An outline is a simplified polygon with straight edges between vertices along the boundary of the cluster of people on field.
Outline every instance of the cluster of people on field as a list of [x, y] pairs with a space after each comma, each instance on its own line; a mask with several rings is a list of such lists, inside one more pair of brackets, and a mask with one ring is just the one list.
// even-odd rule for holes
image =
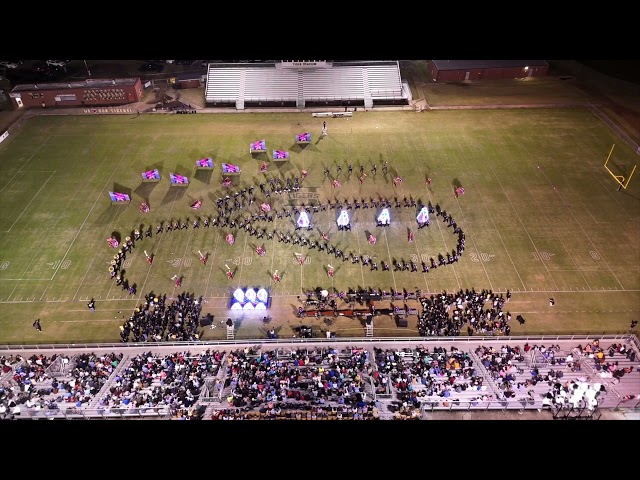
[[503, 306], [510, 298], [510, 293], [505, 294], [482, 289], [479, 293], [473, 288], [451, 293], [443, 292], [439, 294], [419, 298], [423, 310], [419, 313], [418, 326], [420, 336], [458, 336], [465, 324], [469, 335], [502, 335], [509, 336], [511, 329], [509, 323], [511, 316], [509, 311], [503, 311]]
[[202, 297], [198, 298], [192, 293], [183, 292], [178, 294], [177, 298], [169, 303], [165, 295], [158, 295], [151, 292], [145, 295], [145, 302], [139, 305], [130, 317], [120, 327], [120, 336], [121, 342], [152, 342], [175, 341], [189, 341], [198, 340], [200, 336], [198, 331], [200, 314], [202, 306]]

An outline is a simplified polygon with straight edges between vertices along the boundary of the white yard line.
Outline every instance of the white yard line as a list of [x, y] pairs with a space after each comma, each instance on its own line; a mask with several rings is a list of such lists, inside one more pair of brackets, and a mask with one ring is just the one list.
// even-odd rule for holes
[[[139, 292], [137, 297], [137, 301], [141, 301], [146, 294], [144, 292], [144, 288], [146, 285], [149, 276], [152, 270], [152, 265], [148, 265], [148, 270], [143, 283], [138, 290]], [[165, 228], [156, 246], [156, 250], [158, 251], [163, 239], [168, 233]], [[175, 200], [172, 204], [167, 216], [167, 222], [171, 222], [172, 219], [171, 214], [176, 203]], [[166, 227], [166, 223], [162, 224]], [[173, 232], [176, 230], [172, 230], [172, 234]]]
[[243, 267], [246, 249], [246, 246], [248, 241], [249, 233], [245, 231], [243, 236], [245, 237], [245, 241], [244, 241], [242, 254], [240, 258], [239, 265], [239, 276], [238, 281], [239, 285], [242, 285], [241, 279], [242, 279]]
[[50, 282], [44, 290], [40, 298], [42, 300], [51, 283], [57, 274], [60, 269], [60, 267], [63, 263], [75, 242], [99, 200], [103, 198], [104, 193], [108, 187], [109, 183], [111, 183], [112, 178], [117, 171], [120, 165], [126, 156], [126, 152], [125, 152], [111, 174], [104, 186], [100, 191], [95, 200], [91, 208], [85, 218], [83, 222], [69, 246], [62, 259], [59, 266], [55, 271], [52, 277]]
[[[614, 192], [609, 189], [602, 181], [599, 175], [592, 171], [593, 172], [591, 172], [594, 177], [610, 195], [620, 207], [621, 210], [624, 211], [631, 222], [634, 222], [634, 220], [629, 213], [624, 210], [624, 208], [620, 202], [618, 200], [617, 195], [614, 194]], [[615, 193], [619, 193], [620, 192], [615, 192]], [[585, 208], [587, 208], [586, 205]]]
[[[8, 296], [7, 298], [9, 298], [11, 297], [21, 281], [23, 281], [22, 277], [21, 279], [18, 279], [16, 284], [11, 292]], [[34, 255], [27, 266], [23, 272], [21, 276], [25, 276], [24, 275], [28, 270], [28, 269], [35, 258], [36, 258], [35, 255]]]
[[85, 272], [84, 276], [83, 276], [81, 281], [79, 284], [78, 288], [75, 293], [72, 299], [73, 300], [75, 300], [78, 293], [83, 284], [87, 274], [93, 264], [94, 261], [96, 257], [96, 255], [93, 255], [90, 263]]
[[18, 170], [14, 175], [2, 189], [0, 189], [0, 193], [2, 193], [7, 186], [12, 184], [13, 181], [19, 173], [23, 172], [22, 171], [38, 152], [48, 141], [51, 137], [51, 134], [33, 153], [29, 158], [25, 164], [21, 166]]
[[[587, 286], [590, 290], [592, 288], [587, 280], [582, 273], [579, 266], [575, 260], [572, 256], [570, 251], [566, 247], [563, 242], [560, 236], [555, 230], [551, 224], [547, 215], [540, 206], [535, 196], [531, 191], [528, 185], [525, 186], [529, 192], [534, 199], [534, 201], [547, 220], [547, 224], [553, 231], [557, 238], [557, 239], [564, 249], [569, 257], [577, 268], [575, 269], [579, 272]], [[554, 271], [559, 271], [558, 269]]]
[[37, 192], [31, 199], [20, 214], [6, 232], [6, 233], [10, 232], [13, 227], [22, 216], [24, 213], [28, 208], [51, 178], [55, 175], [56, 171], [53, 171], [53, 172], [46, 181], [45, 181]]
[[362, 254], [360, 250], [359, 237], [357, 226], [359, 224], [356, 224], [354, 229], [356, 233], [357, 244], [359, 259], [360, 257], [360, 264], [362, 280], [362, 287], [365, 289], [366, 285], [364, 277], [364, 269], [362, 263]]
[[[417, 243], [417, 238], [418, 237], [414, 236], [414, 244], [416, 249], [416, 253], [419, 261], [418, 263], [422, 261], [422, 258]], [[428, 293], [429, 289], [429, 288], [427, 280], [427, 273], [423, 272], [422, 275], [424, 279], [425, 283], [426, 290]]]
[[[184, 252], [181, 259], [180, 265], [177, 275], [179, 279], [181, 276], [182, 266], [184, 265], [187, 253], [187, 251], [190, 241], [192, 238], [194, 234], [193, 233], [193, 229], [191, 229], [191, 231], [186, 243]], [[172, 292], [172, 297], [176, 296], [175, 295], [176, 286], [174, 282], [174, 286]], [[182, 285], [182, 280], [181, 282], [181, 287], [179, 288], [183, 288]], [[189, 219], [184, 220], [188, 222]], [[189, 255], [189, 258], [191, 258], [191, 255]]]
[[[587, 207], [579, 196], [579, 194], [576, 195], [578, 195], [578, 199], [581, 204], [586, 211], [587, 211], [592, 219], [594, 224], [603, 223], [607, 223], [605, 222], [598, 222], [593, 216], [591, 212], [591, 209]], [[576, 193], [574, 188], [573, 187], [569, 185], [568, 188], [574, 193]]]
[[[215, 237], [214, 243], [210, 268], [209, 274], [207, 278], [207, 282], [205, 287], [205, 291], [202, 297], [206, 297], [209, 286], [210, 278], [216, 258], [217, 247], [219, 240], [221, 232], [217, 232], [217, 227], [213, 227], [215, 234], [213, 233]], [[207, 228], [212, 228], [211, 226]]]
[[397, 291], [397, 284], [395, 278], [394, 271], [392, 263], [392, 259], [388, 243], [388, 241], [386, 233], [386, 227], [381, 227], [383, 230], [385, 241], [387, 247], [389, 264], [389, 271], [391, 272], [393, 281], [394, 283], [394, 291]]
[[[583, 227], [574, 214], [570, 209], [569, 212], [579, 226], [582, 231], [584, 235], [593, 247], [595, 252], [599, 254], [601, 259], [611, 274], [622, 288], [624, 287], [608, 264], [604, 259], [603, 255], [600, 254], [597, 248]], [[522, 144], [522, 147], [526, 152], [530, 159], [530, 164], [533, 168], [533, 157], [528, 150], [524, 144]], [[549, 178], [547, 176], [543, 169], [540, 169], [540, 171], [544, 177], [549, 183], [549, 185], [553, 185]], [[565, 203], [559, 190], [553, 189], [561, 200], [563, 204]]]
[[[482, 267], [484, 271], [492, 291], [494, 290], [492, 283], [485, 266], [484, 263], [480, 257], [480, 252], [473, 238], [473, 235], [470, 235], [471, 242], [477, 253]], [[456, 203], [461, 215], [463, 220], [466, 224], [466, 219], [460, 203], [456, 197]], [[459, 138], [457, 138], [458, 145], [460, 146]], [[461, 150], [464, 148], [462, 146]], [[469, 228], [468, 226], [465, 228]]]

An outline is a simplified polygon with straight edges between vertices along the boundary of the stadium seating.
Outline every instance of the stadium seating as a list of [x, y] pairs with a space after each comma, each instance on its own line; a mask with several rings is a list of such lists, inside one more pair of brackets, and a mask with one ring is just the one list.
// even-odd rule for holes
[[397, 62], [362, 62], [361, 64], [351, 63], [334, 63], [331, 68], [297, 69], [276, 68], [275, 66], [251, 66], [246, 64], [213, 68], [209, 68], [205, 93], [206, 103], [211, 104], [222, 102], [234, 102], [237, 108], [247, 102], [296, 102], [301, 107], [307, 102], [352, 101], [356, 104], [363, 101], [365, 106], [371, 106], [374, 100], [399, 101], [403, 99], [402, 83]]

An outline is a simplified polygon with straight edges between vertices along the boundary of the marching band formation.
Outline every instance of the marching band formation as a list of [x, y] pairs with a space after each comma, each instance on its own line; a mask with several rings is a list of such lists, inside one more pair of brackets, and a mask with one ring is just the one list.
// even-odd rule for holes
[[[419, 266], [414, 260], [392, 259], [391, 265], [381, 260], [381, 271], [389, 271], [393, 265], [394, 271], [403, 271], [427, 273], [432, 269], [456, 263], [463, 252], [465, 245], [465, 234], [452, 217], [437, 204], [433, 206], [429, 201], [425, 206], [411, 196], [400, 199], [394, 194], [393, 199], [378, 195], [378, 198], [369, 197], [335, 198], [306, 205], [273, 208], [270, 202], [271, 195], [278, 196], [298, 192], [302, 183], [308, 176], [308, 171], [303, 169], [300, 176], [276, 177], [266, 178], [268, 164], [262, 161], [259, 172], [266, 176], [258, 184], [228, 192], [216, 200], [213, 214], [198, 216], [192, 220], [188, 218], [161, 221], [156, 225], [155, 234], [159, 235], [175, 231], [193, 229], [216, 227], [228, 230], [224, 238], [229, 245], [234, 245], [237, 232], [242, 231], [257, 238], [299, 245], [331, 255], [336, 259], [369, 267], [371, 271], [378, 271], [378, 263], [372, 255], [345, 251], [331, 243], [329, 232], [319, 230], [318, 239], [312, 234], [305, 235], [301, 231], [313, 232], [314, 228], [308, 220], [308, 215], [333, 210], [341, 216], [336, 221], [339, 230], [351, 230], [348, 211], [364, 209], [381, 210], [388, 215], [385, 210], [393, 208], [409, 208], [419, 211], [416, 221], [419, 229], [429, 226], [429, 215], [434, 214], [450, 227], [457, 238], [457, 247], [450, 252], [439, 253], [436, 258], [431, 257], [429, 262], [421, 261]], [[110, 247], [118, 250], [111, 260], [109, 270], [111, 278], [131, 294], [135, 294], [135, 284], [131, 285], [123, 276], [122, 266], [127, 254], [133, 250], [136, 242], [142, 240], [141, 225], [120, 243], [115, 235], [106, 239]], [[336, 177], [330, 178], [330, 170], [325, 167], [324, 174], [335, 190], [343, 187], [337, 176], [342, 174], [342, 166], [338, 164]], [[291, 219], [290, 228], [278, 229], [274, 228], [268, 229], [261, 223], [272, 223], [276, 219]], [[376, 245], [377, 237], [366, 230], [367, 243], [372, 246]], [[392, 180], [394, 193], [404, 179], [396, 174]], [[256, 254], [262, 258], [267, 254], [263, 244], [254, 247]], [[367, 177], [364, 165], [360, 165], [359, 184], [363, 183]], [[407, 228], [407, 243], [414, 243], [415, 234], [412, 228]], [[194, 210], [200, 210], [204, 202], [200, 198], [189, 205]], [[329, 278], [334, 278], [335, 270], [331, 264], [327, 264], [325, 270]], [[300, 253], [293, 253], [300, 266], [305, 264], [306, 257]], [[181, 287], [183, 277], [173, 274], [174, 287]], [[139, 206], [140, 213], [148, 213], [151, 209], [146, 201]], [[225, 263], [227, 280], [232, 280], [235, 272]], [[455, 199], [464, 194], [464, 188], [458, 185], [454, 190]], [[223, 177], [222, 186], [231, 188], [233, 183], [229, 177]], [[144, 237], [153, 237], [153, 229], [149, 224], [144, 231]], [[209, 257], [198, 250], [200, 262], [205, 266]], [[154, 255], [144, 251], [149, 267], [153, 265]], [[272, 274], [273, 281], [278, 284], [281, 280], [281, 276], [276, 269]], [[390, 226], [388, 217], [382, 222], [378, 216], [377, 227]], [[257, 202], [256, 194], [264, 198], [257, 209], [251, 207]], [[382, 170], [386, 177], [388, 171], [388, 161], [383, 161]], [[377, 173], [377, 165], [373, 164], [370, 171], [374, 177]], [[353, 171], [353, 165], [348, 163], [347, 170], [350, 177]], [[432, 179], [427, 177], [425, 184], [430, 187]]]

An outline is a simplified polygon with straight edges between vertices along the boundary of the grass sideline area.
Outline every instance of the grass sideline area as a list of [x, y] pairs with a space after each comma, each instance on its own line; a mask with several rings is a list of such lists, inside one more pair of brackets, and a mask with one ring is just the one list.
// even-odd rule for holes
[[[237, 287], [264, 286], [272, 293], [272, 308], [269, 312], [283, 337], [303, 321], [295, 316], [298, 294], [317, 287], [340, 291], [350, 287], [407, 288], [433, 293], [472, 288], [514, 293], [508, 309], [527, 318], [525, 326], [512, 322], [512, 335], [620, 333], [628, 331], [629, 322], [638, 317], [640, 297], [640, 184], [636, 175], [622, 192], [602, 166], [615, 142], [613, 166], [628, 173], [639, 157], [592, 113], [584, 109], [408, 112], [358, 112], [351, 118], [327, 119], [328, 136], [320, 139], [322, 120], [305, 113], [211, 114], [194, 115], [42, 116], [30, 119], [0, 147], [0, 344], [119, 342], [119, 327], [149, 291], [172, 298], [184, 290], [205, 298], [204, 312], [225, 320], [231, 291]], [[229, 229], [191, 229], [191, 220], [216, 212], [215, 200], [227, 192], [221, 185], [221, 162], [241, 166], [240, 187], [259, 184], [266, 177], [258, 171], [263, 160], [269, 163], [267, 177], [300, 175], [301, 168], [309, 171], [298, 198], [270, 198], [273, 208], [335, 198], [408, 197], [442, 206], [466, 233], [466, 250], [458, 263], [426, 273], [373, 271], [317, 251], [249, 236], [238, 230], [233, 247], [223, 240]], [[450, 228], [433, 217], [430, 227], [417, 230], [414, 210], [393, 207], [391, 227], [377, 228], [373, 209], [353, 211], [351, 232], [337, 232], [334, 210], [312, 215], [313, 236], [327, 229], [338, 248], [390, 262], [394, 259], [426, 259], [454, 250], [457, 241]], [[135, 297], [123, 291], [109, 278], [108, 267], [114, 252], [104, 240], [116, 231], [123, 237], [142, 225], [141, 231], [152, 224], [154, 236], [140, 241], [125, 263], [126, 277], [138, 287]], [[236, 316], [237, 338], [264, 338], [261, 312]], [[363, 336], [358, 320], [338, 319], [331, 328], [341, 336]], [[158, 222], [190, 218], [188, 230], [155, 235]], [[393, 336], [416, 335], [416, 329], [398, 330], [389, 319], [375, 334]], [[130, 206], [109, 204], [108, 190], [131, 193]], [[169, 187], [169, 172], [190, 177], [189, 188]], [[157, 168], [164, 178], [157, 184], [141, 182], [141, 172]], [[211, 156], [216, 164], [213, 172], [195, 171], [195, 160]], [[271, 150], [289, 150], [292, 161], [278, 165], [271, 161]], [[294, 231], [289, 218], [263, 224], [269, 230]], [[263, 138], [267, 143], [267, 154], [249, 155], [249, 143]], [[303, 148], [293, 143], [295, 134], [312, 132], [312, 142]], [[225, 339], [223, 328], [205, 330], [203, 340]], [[144, 215], [137, 210], [141, 200], [147, 200], [152, 210]], [[299, 266], [293, 252], [303, 252], [309, 262]], [[453, 185], [464, 186], [466, 194], [454, 199]], [[225, 264], [237, 270], [233, 281], [227, 281]], [[182, 288], [173, 287], [172, 275], [184, 276]], [[328, 262], [337, 268], [332, 280], [324, 272]], [[198, 250], [210, 254], [206, 266], [199, 263]], [[367, 231], [379, 237], [376, 245], [367, 244]], [[360, 164], [368, 175], [362, 184], [357, 180]], [[247, 213], [257, 212], [262, 199], [257, 188], [257, 201]], [[255, 255], [256, 243], [265, 245], [266, 256]], [[154, 253], [153, 266], [147, 263], [142, 250]], [[283, 280], [274, 285], [271, 275], [277, 268]], [[32, 328], [34, 318], [41, 318], [43, 332]], [[91, 313], [85, 304], [94, 297], [97, 310]], [[199, 211], [189, 208], [197, 198], [204, 203]], [[407, 228], [415, 231], [414, 243], [407, 242]], [[333, 188], [330, 180], [337, 176], [343, 187]], [[394, 189], [392, 178], [401, 176], [405, 180]], [[380, 169], [386, 160], [390, 166], [387, 176]], [[347, 164], [353, 164], [354, 174], [347, 176]], [[548, 298], [555, 297], [556, 305], [550, 309]]]

